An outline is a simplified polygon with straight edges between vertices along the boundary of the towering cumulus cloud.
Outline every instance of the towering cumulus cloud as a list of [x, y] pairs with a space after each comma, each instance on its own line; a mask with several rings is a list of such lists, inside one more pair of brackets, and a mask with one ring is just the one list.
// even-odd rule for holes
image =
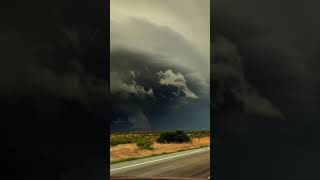
[[161, 71], [156, 74], [160, 77], [160, 81], [159, 81], [161, 85], [173, 86], [178, 88], [178, 90], [177, 92], [173, 92], [171, 93], [177, 96], [178, 96], [182, 93], [184, 93], [185, 96], [189, 98], [198, 98], [187, 86], [185, 77], [180, 73], [175, 74], [172, 70], [168, 70], [164, 72]]
[[[152, 129], [206, 129], [209, 125], [209, 90], [210, 62], [209, 19], [210, 9], [208, 0], [197, 2], [193, 0], [181, 1], [175, 0], [168, 2], [139, 0], [135, 1], [125, 0], [111, 0], [110, 35], [111, 42], [110, 59], [110, 86], [111, 100], [113, 105], [112, 112], [111, 129], [115, 131], [143, 130]], [[195, 110], [194, 116], [190, 116], [190, 108]]]

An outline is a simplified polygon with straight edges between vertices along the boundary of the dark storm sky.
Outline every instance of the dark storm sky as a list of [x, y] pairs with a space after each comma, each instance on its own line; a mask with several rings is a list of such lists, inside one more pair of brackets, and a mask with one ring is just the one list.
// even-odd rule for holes
[[3, 173], [4, 179], [103, 179], [106, 175], [105, 166], [105, 150], [104, 145], [107, 139], [105, 130], [107, 125], [108, 109], [108, 99], [106, 95], [107, 79], [107, 64], [108, 31], [104, 9], [108, 5], [100, 2], [48, 0], [44, 1], [33, 1], [4, 4], [1, 11], [0, 54], [0, 80], [1, 84], [0, 93], [1, 121], [2, 157], [5, 168]]
[[110, 6], [110, 49], [110, 90], [112, 105], [111, 129], [115, 131], [149, 130], [204, 129], [209, 129], [210, 121], [210, 98], [209, 94], [210, 70], [210, 8], [208, 0], [197, 2], [193, 0], [188, 0], [183, 3], [179, 1], [157, 1], [139, 0], [135, 1], [127, 0], [112, 0]]
[[320, 134], [316, 129], [320, 127], [320, 115], [318, 111], [320, 103], [319, 92], [320, 88], [319, 53], [318, 49], [320, 37], [319, 33], [320, 27], [318, 20], [320, 13], [317, 9], [320, 5], [318, 1], [285, 1], [247, 0], [243, 1], [215, 0], [211, 5], [211, 64], [213, 89], [212, 102], [212, 115], [217, 131], [217, 168], [217, 174], [223, 179], [320, 179], [318, 173], [320, 157], [319, 152], [320, 144], [317, 140]]

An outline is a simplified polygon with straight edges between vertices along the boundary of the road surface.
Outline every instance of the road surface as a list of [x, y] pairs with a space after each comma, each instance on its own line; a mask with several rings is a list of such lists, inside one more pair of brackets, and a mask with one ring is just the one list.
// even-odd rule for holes
[[112, 164], [110, 166], [110, 176], [121, 176], [154, 177], [177, 177], [200, 178], [207, 179], [210, 175], [210, 148], [201, 148], [197, 149], [168, 154], [153, 157], [149, 158], [145, 158], [136, 160]]

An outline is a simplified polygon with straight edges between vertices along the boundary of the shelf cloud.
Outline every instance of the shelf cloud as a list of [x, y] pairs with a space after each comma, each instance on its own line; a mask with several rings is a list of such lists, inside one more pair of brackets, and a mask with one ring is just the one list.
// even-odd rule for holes
[[[182, 3], [176, 0], [168, 2], [156, 1], [152, 2], [148, 1], [140, 0], [134, 2], [127, 0], [117, 1], [111, 0], [110, 35], [111, 46], [110, 53], [110, 84], [111, 100], [114, 105], [112, 110], [113, 112], [111, 130], [155, 129], [174, 129], [176, 128], [187, 129], [193, 126], [199, 129], [208, 127], [210, 110], [209, 106], [210, 98], [209, 94], [210, 84], [210, 43], [209, 28], [210, 13], [208, 0], [197, 2], [189, 0]], [[180, 114], [186, 113], [187, 107], [202, 108], [206, 108], [206, 119], [202, 119], [200, 122], [187, 116], [179, 117], [191, 124], [187, 126], [174, 119]], [[159, 125], [161, 118], [163, 122], [167, 122], [165, 126]], [[132, 113], [130, 109], [134, 109], [136, 113]], [[187, 13], [192, 12], [193, 16]]]
[[316, 168], [319, 158], [320, 145], [318, 141], [320, 134], [318, 130], [320, 126], [320, 120], [319, 108], [320, 102], [319, 93], [320, 89], [319, 52], [319, 34], [320, 26], [318, 22], [319, 12], [316, 7], [320, 7], [319, 1], [310, 0], [303, 3], [299, 1], [253, 0], [234, 1], [230, 0], [216, 0], [211, 5], [211, 39], [212, 57], [211, 61], [212, 79], [212, 113], [218, 142], [216, 150], [219, 157], [216, 163], [219, 168], [219, 176], [228, 179], [235, 179], [241, 177], [248, 179], [319, 179]]

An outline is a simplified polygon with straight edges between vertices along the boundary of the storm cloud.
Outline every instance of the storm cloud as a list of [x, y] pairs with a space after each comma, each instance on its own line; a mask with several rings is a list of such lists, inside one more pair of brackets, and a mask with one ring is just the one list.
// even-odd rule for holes
[[[243, 69], [242, 58], [239, 53], [237, 47], [231, 42], [223, 36], [217, 36], [211, 45], [212, 71], [212, 80], [214, 84], [213, 91], [212, 106], [216, 111], [226, 105], [224, 101], [227, 98], [234, 98], [234, 101], [240, 103], [238, 108], [242, 110], [244, 115], [248, 115], [252, 114], [257, 116], [270, 117], [283, 119], [284, 118], [282, 114], [278, 108], [274, 105], [265, 97], [261, 96], [256, 88], [251, 85], [248, 81]], [[231, 94], [226, 95], [227, 91]], [[232, 104], [230, 105], [236, 106], [236, 104]]]
[[73, 2], [44, 0], [46, 1], [32, 1], [17, 3], [4, 3], [1, 13], [1, 30], [0, 34], [1, 48], [0, 77], [1, 87], [0, 94], [1, 116], [1, 129], [4, 145], [2, 149], [4, 154], [3, 161], [7, 165], [3, 177], [14, 179], [100, 179], [106, 177], [104, 151], [103, 147], [106, 142], [105, 131], [108, 121], [107, 114], [108, 110], [107, 83], [109, 79], [107, 73], [107, 65], [108, 29], [105, 25], [107, 17], [103, 11], [108, 4], [80, 1]]
[[[212, 93], [212, 101], [217, 104], [217, 108], [212, 109], [216, 131], [217, 147], [216, 166], [220, 168], [217, 172], [218, 178], [231, 179], [237, 178], [256, 179], [319, 179], [314, 168], [319, 160], [319, 156], [316, 152], [320, 147], [316, 141], [320, 136], [316, 128], [320, 128], [318, 108], [320, 101], [318, 93], [320, 89], [319, 84], [319, 53], [315, 50], [318, 44], [320, 27], [316, 20], [320, 13], [314, 8], [320, 5], [315, 1], [307, 1], [303, 3], [292, 1], [257, 1], [247, 0], [241, 1], [217, 0], [211, 8], [211, 38], [212, 51], [222, 55], [215, 56], [211, 60], [212, 79], [214, 79]], [[217, 42], [221, 41], [221, 37], [229, 42], [219, 46]], [[217, 61], [217, 56], [219, 61], [231, 61], [220, 66]], [[230, 86], [222, 85], [231, 80]], [[246, 110], [246, 103], [251, 102]], [[225, 80], [224, 76], [228, 76], [229, 80]], [[224, 60], [219, 60], [219, 57], [224, 57]], [[224, 75], [218, 77], [218, 73]], [[249, 91], [243, 90], [249, 87]], [[242, 68], [237, 67], [240, 63]], [[222, 51], [227, 53], [218, 53]]]
[[[193, 124], [195, 128], [202, 129], [208, 127], [209, 123], [209, 113], [210, 63], [209, 59], [210, 55], [209, 26], [209, 1], [203, 1], [199, 4], [194, 1], [187, 1], [182, 4], [176, 0], [169, 3], [152, 2], [141, 0], [134, 2], [122, 0], [124, 1], [111, 1], [110, 32], [110, 39], [111, 43], [110, 54], [110, 78], [111, 96], [113, 107], [113, 112], [111, 130], [170, 129], [189, 129]], [[187, 107], [200, 108], [207, 108], [205, 119], [200, 120], [188, 117], [187, 115], [180, 117], [184, 122], [192, 125], [183, 125], [180, 120], [175, 119], [180, 115], [187, 112]], [[186, 9], [193, 9], [195, 17], [183, 18], [187, 14]], [[165, 126], [159, 126], [159, 121], [162, 121]], [[196, 29], [193, 23], [199, 24]], [[184, 6], [183, 10], [179, 7]]]

